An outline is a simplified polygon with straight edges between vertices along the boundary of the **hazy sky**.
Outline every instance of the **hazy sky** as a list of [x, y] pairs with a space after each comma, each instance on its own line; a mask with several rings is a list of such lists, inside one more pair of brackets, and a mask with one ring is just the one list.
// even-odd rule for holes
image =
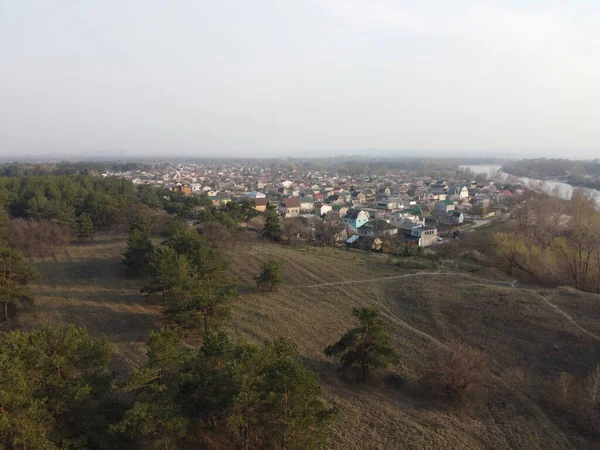
[[453, 149], [464, 155], [475, 149], [499, 149], [500, 153], [559, 154], [545, 149], [578, 149], [572, 156], [600, 158], [600, 17], [600, 1], [516, 0], [512, 1], [290, 0], [83, 0], [0, 0], [0, 157], [11, 154], [99, 152], [132, 156], [147, 154], [243, 155], [249, 156], [337, 154], [370, 149]]

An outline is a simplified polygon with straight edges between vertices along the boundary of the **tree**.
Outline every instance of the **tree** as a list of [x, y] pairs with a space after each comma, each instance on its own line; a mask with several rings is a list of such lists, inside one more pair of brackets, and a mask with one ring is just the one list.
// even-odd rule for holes
[[367, 380], [369, 374], [378, 369], [383, 369], [398, 362], [398, 355], [392, 343], [391, 337], [385, 330], [381, 321], [379, 311], [373, 307], [360, 307], [353, 309], [352, 315], [358, 319], [360, 323], [359, 327], [351, 329], [345, 334], [340, 339], [336, 344], [328, 346], [325, 350], [325, 355], [339, 357], [343, 369], [358, 363], [361, 369], [363, 382]]
[[123, 258], [122, 262], [132, 271], [136, 273], [147, 271], [152, 257], [153, 249], [153, 245], [150, 239], [149, 231], [136, 228], [134, 228], [128, 237], [126, 250], [123, 254]]
[[171, 289], [186, 282], [184, 281], [192, 276], [192, 268], [187, 259], [186, 255], [179, 255], [170, 247], [162, 245], [154, 248], [150, 262], [149, 270], [152, 277], [151, 283], [140, 290], [144, 294], [150, 294], [158, 292], [162, 293], [162, 301], [164, 306], [166, 306], [167, 296]]
[[104, 418], [100, 414], [99, 404], [110, 387], [111, 379], [107, 369], [111, 353], [107, 340], [91, 338], [85, 328], [65, 327], [44, 327], [31, 332], [16, 331], [5, 334], [0, 343], [0, 448], [34, 448], [63, 449], [90, 448], [92, 442], [99, 442], [106, 431]]
[[281, 227], [279, 215], [277, 212], [276, 207], [269, 205], [268, 204], [266, 212], [266, 219], [264, 227], [262, 231], [263, 237], [270, 240], [278, 241], [281, 237]]
[[83, 239], [91, 237], [93, 233], [93, 223], [90, 216], [84, 211], [79, 217], [77, 225], [77, 236], [81, 239]]
[[243, 366], [242, 381], [228, 419], [229, 426], [239, 432], [241, 448], [248, 449], [250, 441], [256, 444], [256, 448], [275, 449], [315, 449], [324, 448], [327, 443], [329, 427], [335, 416], [335, 410], [326, 406], [321, 398], [321, 392], [317, 375], [305, 369], [299, 360], [297, 347], [293, 342], [283, 339], [266, 342], [261, 350], [250, 355]]
[[235, 283], [224, 278], [218, 279], [214, 277], [201, 279], [194, 275], [187, 279], [184, 283], [178, 284], [171, 289], [167, 297], [167, 306], [165, 313], [170, 320], [185, 329], [196, 329], [202, 327], [205, 335], [209, 333], [209, 321], [213, 328], [217, 328], [221, 321], [229, 317], [231, 312], [231, 303], [237, 292], [237, 287]]
[[27, 285], [31, 278], [35, 275], [34, 271], [25, 264], [22, 254], [16, 250], [0, 245], [0, 302], [3, 307], [3, 317], [5, 321], [8, 320], [8, 312], [9, 305], [19, 305], [24, 302], [33, 302], [33, 297]]
[[255, 280], [259, 289], [266, 289], [272, 292], [277, 286], [283, 282], [283, 267], [281, 262], [277, 259], [271, 259], [263, 263], [261, 273], [253, 279]]
[[171, 448], [178, 448], [187, 431], [187, 421], [176, 401], [176, 397], [179, 386], [179, 378], [185, 363], [192, 355], [190, 351], [181, 351], [182, 337], [177, 331], [164, 328], [157, 331], [151, 331], [147, 349], [148, 363], [144, 366], [137, 368], [121, 388], [126, 392], [131, 392], [135, 395], [133, 401], [119, 422], [111, 426], [111, 431], [119, 436], [126, 436], [143, 447], [160, 449]]
[[584, 382], [584, 389], [587, 399], [587, 401], [590, 411], [594, 411], [600, 401], [600, 364], [597, 364], [588, 374]]
[[489, 374], [487, 357], [477, 349], [462, 343], [452, 343], [446, 348], [436, 349], [432, 354], [429, 363], [430, 369], [424, 378], [432, 391], [445, 401], [461, 401], [467, 393], [471, 392], [477, 387], [481, 387]]

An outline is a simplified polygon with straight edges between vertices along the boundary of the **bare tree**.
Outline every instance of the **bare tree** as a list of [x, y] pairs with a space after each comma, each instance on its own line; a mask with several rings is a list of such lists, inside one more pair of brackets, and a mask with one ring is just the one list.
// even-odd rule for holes
[[462, 343], [450, 343], [447, 349], [440, 349], [434, 352], [430, 359], [430, 371], [425, 375], [425, 380], [435, 394], [445, 401], [458, 402], [464, 399], [466, 394], [476, 392], [478, 388], [482, 388], [489, 376], [488, 361], [487, 356], [477, 349]]
[[561, 372], [558, 379], [558, 385], [560, 390], [562, 403], [563, 408], [566, 408], [568, 400], [572, 390], [574, 389], [575, 383], [575, 379], [570, 373], [566, 372]]
[[594, 411], [600, 399], [600, 364], [597, 364], [588, 374], [584, 382], [584, 390], [590, 411]]

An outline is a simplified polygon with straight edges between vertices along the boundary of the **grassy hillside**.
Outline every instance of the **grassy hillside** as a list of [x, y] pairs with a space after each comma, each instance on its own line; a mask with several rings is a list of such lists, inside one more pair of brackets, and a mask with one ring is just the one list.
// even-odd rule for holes
[[[292, 338], [298, 343], [307, 366], [319, 372], [328, 400], [341, 407], [340, 419], [335, 427], [331, 444], [334, 449], [461, 448], [525, 448], [530, 449], [599, 448], [598, 436], [580, 436], [552, 413], [537, 397], [564, 370], [581, 376], [600, 359], [598, 339], [581, 329], [600, 335], [599, 296], [563, 289], [553, 290], [517, 289], [471, 275], [443, 271], [436, 273], [412, 260], [402, 267], [390, 265], [384, 256], [329, 249], [297, 249], [258, 242], [235, 250], [231, 270], [239, 281], [242, 294], [236, 304], [230, 326], [236, 335], [255, 341], [280, 336]], [[35, 285], [38, 306], [20, 315], [9, 325], [29, 328], [44, 324], [77, 324], [87, 326], [94, 334], [107, 334], [115, 344], [117, 367], [126, 368], [144, 360], [144, 342], [150, 330], [163, 324], [158, 297], [146, 298], [139, 294], [141, 280], [127, 278], [119, 259], [125, 245], [124, 239], [104, 237], [87, 244], [72, 245], [58, 256], [34, 262], [41, 275]], [[418, 379], [426, 369], [426, 359], [429, 351], [454, 340], [461, 340], [477, 347], [489, 355], [495, 375], [515, 366], [523, 368], [533, 381], [530, 393], [501, 404], [496, 399], [502, 383], [496, 378], [492, 381], [488, 398], [481, 406], [462, 412], [445, 409], [433, 403], [419, 391]], [[345, 330], [354, 325], [350, 311], [357, 305], [373, 305], [379, 308], [401, 356], [401, 363], [392, 371], [399, 376], [391, 388], [383, 374], [372, 384], [360, 385], [348, 374], [341, 374], [336, 363], [323, 355], [324, 347], [336, 341]], [[251, 278], [258, 273], [261, 262], [272, 257], [280, 258], [284, 262], [286, 282], [277, 293], [259, 293]]]

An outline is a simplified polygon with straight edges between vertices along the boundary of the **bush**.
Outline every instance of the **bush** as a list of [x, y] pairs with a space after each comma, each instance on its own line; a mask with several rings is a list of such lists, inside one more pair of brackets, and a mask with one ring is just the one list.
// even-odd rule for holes
[[432, 353], [429, 363], [430, 369], [424, 379], [426, 385], [434, 396], [444, 401], [455, 403], [462, 403], [467, 397], [478, 397], [484, 387], [489, 375], [487, 356], [477, 349], [462, 343], [452, 343], [445, 349], [439, 349]]
[[10, 220], [7, 232], [7, 239], [9, 246], [18, 250], [26, 257], [41, 257], [54, 255], [57, 250], [69, 244], [73, 237], [73, 233], [69, 225], [51, 220], [27, 220], [20, 218]]

